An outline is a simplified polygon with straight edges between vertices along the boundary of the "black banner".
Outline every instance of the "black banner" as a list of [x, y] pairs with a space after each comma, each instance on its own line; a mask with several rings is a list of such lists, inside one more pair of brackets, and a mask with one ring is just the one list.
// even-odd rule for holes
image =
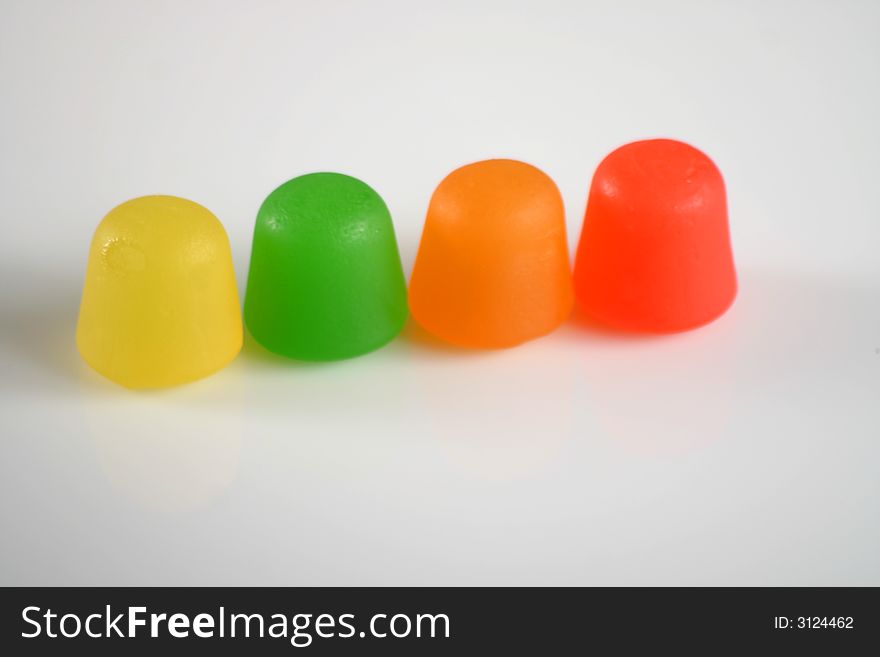
[[518, 588], [440, 589], [358, 588], [213, 588], [191, 589], [157, 588], [2, 588], [0, 648], [5, 655], [51, 655], [83, 650], [91, 655], [192, 654], [440, 655], [472, 653], [558, 655], [603, 648], [596, 654], [619, 654], [647, 646], [676, 654], [714, 654], [734, 647], [755, 652], [815, 649], [836, 655], [865, 654], [880, 647], [880, 592], [873, 588]]

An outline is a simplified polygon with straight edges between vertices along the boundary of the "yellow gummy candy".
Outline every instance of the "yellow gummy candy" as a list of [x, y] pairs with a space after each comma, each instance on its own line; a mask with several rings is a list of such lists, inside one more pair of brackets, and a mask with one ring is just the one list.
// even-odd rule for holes
[[207, 209], [192, 201], [171, 196], [148, 196], [130, 200], [113, 209], [99, 224], [91, 244], [76, 336], [79, 352], [90, 366], [108, 378], [129, 388], [166, 387], [198, 379], [221, 369], [233, 359], [241, 349], [243, 338], [241, 316], [228, 238], [219, 220]]

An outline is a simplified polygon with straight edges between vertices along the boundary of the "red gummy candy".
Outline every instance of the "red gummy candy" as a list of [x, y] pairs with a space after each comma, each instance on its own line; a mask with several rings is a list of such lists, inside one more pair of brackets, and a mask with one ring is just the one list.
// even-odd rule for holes
[[728, 310], [736, 295], [737, 285], [729, 234], [725, 186], [718, 168], [704, 153], [682, 142], [665, 139], [632, 142], [615, 150], [602, 161], [594, 175], [575, 262], [574, 277], [576, 296], [586, 312], [602, 323], [625, 330], [661, 333], [683, 331], [711, 322]]

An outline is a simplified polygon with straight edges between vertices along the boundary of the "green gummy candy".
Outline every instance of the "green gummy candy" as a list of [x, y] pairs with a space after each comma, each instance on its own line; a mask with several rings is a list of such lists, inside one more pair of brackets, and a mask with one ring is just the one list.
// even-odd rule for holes
[[336, 173], [315, 173], [294, 178], [274, 190], [261, 205], [256, 221], [244, 309], [245, 322], [252, 336], [268, 350], [291, 358], [312, 361], [343, 359], [367, 353], [389, 342], [402, 330], [407, 314], [406, 286], [390, 213], [382, 198], [370, 187], [356, 178]]

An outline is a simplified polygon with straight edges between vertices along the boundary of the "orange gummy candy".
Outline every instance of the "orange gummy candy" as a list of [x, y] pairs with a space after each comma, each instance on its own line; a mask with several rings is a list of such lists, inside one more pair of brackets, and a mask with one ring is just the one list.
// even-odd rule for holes
[[519, 161], [499, 159], [478, 162], [456, 169], [443, 180], [432, 195], [409, 287], [410, 312], [417, 322], [430, 333], [455, 345], [474, 348], [507, 348], [551, 332], [569, 316], [573, 295], [562, 198], [554, 182], [539, 169]]
[[594, 174], [575, 263], [574, 281], [577, 298], [586, 311], [599, 321], [624, 330], [661, 333], [680, 331], [703, 325], [722, 315], [734, 301], [737, 285], [729, 234], [725, 186], [718, 168], [704, 153], [682, 142], [666, 139], [632, 142], [613, 151], [601, 163]]

